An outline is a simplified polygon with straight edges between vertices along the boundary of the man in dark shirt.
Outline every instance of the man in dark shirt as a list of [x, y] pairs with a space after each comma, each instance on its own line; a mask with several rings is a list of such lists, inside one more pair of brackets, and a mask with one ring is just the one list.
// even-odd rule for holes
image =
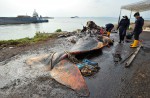
[[121, 43], [123, 41], [124, 43], [124, 37], [125, 39], [127, 29], [129, 28], [130, 22], [130, 21], [127, 16], [123, 16], [123, 17], [119, 23], [117, 30], [118, 28], [119, 30], [119, 35], [120, 39], [119, 43]]
[[144, 19], [141, 17], [139, 12], [138, 12], [134, 14], [135, 19], [136, 18], [134, 31], [133, 32], [135, 41], [134, 39], [134, 42], [129, 46], [132, 48], [136, 48], [138, 46], [139, 40], [139, 36], [142, 32], [143, 31]]

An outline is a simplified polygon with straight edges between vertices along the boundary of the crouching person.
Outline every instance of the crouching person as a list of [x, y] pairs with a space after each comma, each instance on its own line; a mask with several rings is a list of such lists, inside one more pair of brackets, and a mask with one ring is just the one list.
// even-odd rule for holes
[[105, 25], [107, 26], [106, 27], [107, 37], [110, 37], [110, 34], [112, 30], [114, 27], [114, 25], [110, 23]]
[[141, 17], [139, 12], [138, 12], [134, 14], [135, 19], [136, 18], [134, 31], [133, 32], [134, 38], [134, 42], [129, 46], [132, 48], [136, 48], [138, 46], [139, 42], [139, 36], [142, 32], [143, 28], [142, 30], [144, 23], [144, 19]]

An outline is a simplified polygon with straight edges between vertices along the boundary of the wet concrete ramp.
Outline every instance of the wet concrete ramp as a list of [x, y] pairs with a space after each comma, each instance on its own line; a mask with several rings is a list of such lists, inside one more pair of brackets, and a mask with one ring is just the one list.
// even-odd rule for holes
[[[116, 35], [110, 36], [115, 39], [115, 44], [111, 48], [107, 47], [103, 48], [102, 54], [99, 55], [93, 58], [88, 58], [91, 60], [99, 63], [99, 65], [101, 68], [99, 72], [95, 75], [94, 76], [85, 78], [88, 88], [90, 92], [90, 96], [88, 97], [83, 97], [86, 98], [149, 98], [150, 96], [150, 65], [149, 67], [150, 61], [150, 37], [149, 39], [150, 33], [144, 33], [141, 35], [141, 39], [145, 40], [144, 41], [143, 44], [145, 47], [141, 49], [137, 56], [129, 68], [125, 68], [124, 64], [115, 64], [113, 60], [113, 53], [118, 52], [120, 53], [123, 59], [128, 56], [131, 52], [135, 50], [136, 49], [130, 49], [130, 43], [119, 44], [117, 43], [118, 35]], [[9, 62], [0, 66], [0, 74], [1, 81], [0, 83], [3, 83], [3, 85], [0, 84], [0, 98], [55, 98], [82, 98], [77, 95], [72, 89], [67, 88], [67, 87], [60, 84], [51, 78], [48, 74], [48, 73], [43, 74], [43, 72], [35, 72], [37, 71], [30, 69], [32, 68], [26, 68], [24, 63], [23, 62], [30, 56], [32, 52], [32, 57], [39, 55], [39, 51], [43, 50], [41, 54], [45, 53], [49, 53], [49, 51], [45, 51], [45, 48], [36, 52], [34, 56], [32, 51], [28, 53], [22, 56], [17, 56], [9, 61]], [[20, 73], [19, 71], [18, 73], [18, 66], [19, 68], [23, 68]], [[23, 73], [27, 74], [24, 77]], [[62, 43], [61, 39], [59, 44]], [[2, 72], [3, 69], [5, 69], [5, 73], [4, 71]], [[29, 71], [24, 71], [27, 69]], [[19, 78], [18, 76], [17, 72], [18, 74], [19, 72]], [[1, 77], [5, 77], [6, 78], [1, 78]], [[61, 49], [63, 48], [60, 48], [57, 50]], [[13, 70], [10, 69], [12, 68]], [[5, 80], [7, 81], [2, 81]]]

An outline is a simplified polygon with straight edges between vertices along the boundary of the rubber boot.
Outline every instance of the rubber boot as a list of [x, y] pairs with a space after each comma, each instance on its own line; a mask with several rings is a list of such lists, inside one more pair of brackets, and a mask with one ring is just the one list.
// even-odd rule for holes
[[110, 37], [110, 32], [107, 32], [107, 37]]
[[130, 45], [130, 47], [133, 46], [134, 42]]
[[117, 43], [121, 44], [122, 41], [121, 40]]
[[132, 46], [129, 47], [133, 48], [136, 48], [138, 45], [139, 41], [138, 40], [134, 40], [134, 42]]

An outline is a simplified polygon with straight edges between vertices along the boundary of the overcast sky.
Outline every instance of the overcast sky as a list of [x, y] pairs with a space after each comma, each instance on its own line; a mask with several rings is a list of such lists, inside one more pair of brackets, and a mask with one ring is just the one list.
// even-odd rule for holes
[[[43, 16], [63, 17], [77, 16], [84, 17], [118, 17], [120, 9], [121, 6], [124, 5], [140, 1], [141, 0], [0, 0], [0, 16], [10, 16], [25, 15], [26, 13], [31, 16], [35, 8], [37, 12]], [[145, 12], [144, 14], [141, 14], [145, 17], [150, 17], [149, 12]], [[129, 15], [129, 12], [127, 11], [123, 11], [124, 14]]]

